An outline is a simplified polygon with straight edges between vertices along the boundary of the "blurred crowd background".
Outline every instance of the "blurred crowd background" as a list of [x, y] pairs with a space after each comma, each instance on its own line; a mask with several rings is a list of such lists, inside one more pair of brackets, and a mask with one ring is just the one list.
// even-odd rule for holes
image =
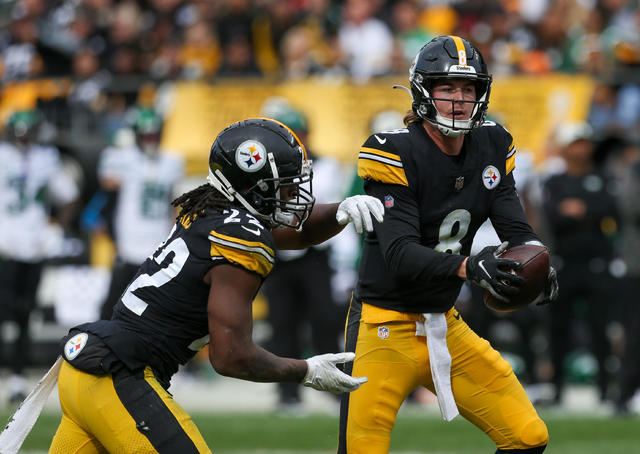
[[[319, 200], [334, 201], [362, 190], [353, 172], [359, 146], [371, 133], [400, 127], [411, 99], [391, 84], [407, 84], [409, 65], [420, 48], [434, 36], [453, 33], [467, 38], [481, 50], [494, 77], [488, 116], [511, 130], [517, 144], [516, 179], [529, 219], [551, 249], [560, 275], [561, 298], [554, 308], [533, 308], [513, 314], [495, 314], [482, 306], [481, 295], [464, 286], [458, 306], [470, 325], [506, 355], [525, 384], [554, 383], [553, 392], [541, 395], [537, 401], [560, 404], [565, 382], [596, 383], [602, 402], [613, 402], [621, 413], [627, 412], [638, 383], [638, 323], [640, 259], [640, 4], [631, 0], [0, 0], [0, 120], [4, 141], [0, 149], [0, 187], [15, 189], [19, 180], [28, 196], [30, 171], [40, 176], [31, 200], [3, 202], [0, 223], [0, 267], [5, 266], [0, 290], [1, 362], [17, 399], [23, 392], [23, 368], [47, 366], [56, 356], [57, 340], [71, 325], [109, 314], [109, 304], [122, 293], [136, 267], [165, 236], [171, 198], [201, 183], [207, 171], [208, 148], [219, 129], [236, 120], [264, 115], [280, 119], [305, 136], [316, 161], [314, 185]], [[280, 256], [280, 269], [307, 270], [316, 278], [305, 287], [287, 271], [277, 285], [268, 285], [255, 303], [256, 336], [277, 353], [296, 355], [338, 346], [357, 264], [360, 238], [347, 230], [328, 245], [296, 256]], [[498, 241], [488, 225], [476, 238], [477, 247]], [[282, 404], [300, 404], [297, 390], [281, 389]], [[21, 217], [30, 203], [38, 204], [47, 218]], [[308, 308], [285, 309], [297, 295], [307, 293]], [[36, 143], [39, 149], [23, 162], [11, 150], [27, 150]], [[26, 246], [35, 237], [43, 244], [36, 252]], [[281, 301], [288, 286], [297, 288], [288, 301]]]

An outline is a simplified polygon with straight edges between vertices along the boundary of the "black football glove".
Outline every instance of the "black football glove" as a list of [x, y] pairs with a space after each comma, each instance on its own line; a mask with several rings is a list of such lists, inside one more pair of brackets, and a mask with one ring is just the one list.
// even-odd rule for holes
[[509, 270], [514, 270], [520, 268], [520, 263], [512, 259], [503, 259], [498, 257], [508, 248], [508, 242], [504, 242], [499, 246], [488, 246], [483, 249], [477, 254], [468, 258], [466, 266], [467, 279], [490, 292], [492, 296], [501, 301], [505, 302], [509, 302], [509, 296], [515, 296], [519, 291], [518, 286], [523, 285], [525, 281], [523, 278], [515, 274], [510, 273]]
[[545, 289], [534, 301], [536, 305], [545, 305], [550, 303], [556, 300], [558, 295], [559, 289], [556, 270], [551, 266], [549, 272], [547, 280], [547, 284]]

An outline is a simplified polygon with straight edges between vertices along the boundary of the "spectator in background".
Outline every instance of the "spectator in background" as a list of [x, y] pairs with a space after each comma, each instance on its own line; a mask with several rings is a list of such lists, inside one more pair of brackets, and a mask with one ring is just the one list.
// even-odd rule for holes
[[435, 36], [420, 25], [420, 11], [421, 7], [415, 2], [410, 0], [400, 0], [393, 5], [392, 10], [392, 22], [394, 33], [399, 44], [405, 64], [410, 64], [412, 60], [424, 44]]
[[211, 77], [216, 73], [220, 65], [221, 56], [220, 49], [217, 39], [210, 25], [204, 21], [197, 21], [185, 29], [184, 38], [184, 42], [178, 53], [178, 62], [181, 68], [181, 74], [183, 78], [190, 79], [199, 79]]
[[371, 0], [350, 0], [344, 3], [344, 16], [342, 24], [338, 33], [339, 43], [343, 61], [352, 77], [360, 83], [365, 82], [372, 77], [384, 75], [390, 71], [393, 51], [393, 36], [389, 28], [385, 23], [374, 17], [375, 13], [375, 2]]
[[616, 404], [616, 411], [624, 414], [630, 411], [629, 404], [636, 391], [640, 388], [640, 248], [640, 156], [636, 145], [636, 161], [629, 166], [622, 184], [619, 200], [621, 212], [623, 240], [623, 254], [627, 267], [627, 271], [630, 285], [625, 314], [626, 321], [625, 328], [625, 354], [621, 363], [620, 386], [620, 395]]
[[86, 109], [96, 112], [101, 110], [104, 103], [104, 91], [110, 81], [109, 74], [105, 71], [101, 70], [98, 56], [90, 47], [85, 47], [78, 50], [73, 59], [72, 66], [73, 85], [67, 98], [70, 105], [81, 106]]
[[[277, 355], [298, 358], [302, 358], [310, 352], [339, 351], [342, 345], [340, 334], [343, 330], [343, 320], [346, 315], [346, 305], [338, 306], [332, 297], [331, 282], [333, 271], [329, 264], [330, 245], [328, 241], [315, 246], [299, 250], [276, 250], [276, 265], [263, 285], [263, 292], [268, 301], [269, 309], [268, 320], [272, 330], [272, 335], [268, 349]], [[336, 161], [327, 157], [320, 158], [307, 149], [307, 156], [312, 160], [313, 170], [313, 192], [317, 203], [327, 203], [341, 199], [339, 180], [340, 167]], [[281, 106], [278, 112], [273, 112], [273, 118], [283, 123], [293, 130], [302, 143], [308, 143], [307, 139], [309, 132], [307, 120], [303, 113], [290, 106]], [[300, 383], [282, 382], [278, 384], [278, 406], [281, 410], [295, 412], [301, 411], [303, 404], [300, 393]]]
[[172, 225], [174, 213], [169, 204], [174, 186], [183, 177], [183, 161], [181, 157], [164, 152], [159, 149], [162, 129], [162, 119], [154, 110], [143, 108], [133, 111], [132, 127], [135, 133], [135, 142], [115, 147], [109, 147], [102, 152], [98, 165], [98, 174], [102, 189], [108, 195], [104, 211], [108, 227], [116, 247], [116, 259], [113, 269], [108, 295], [101, 309], [101, 319], [110, 319], [113, 307], [141, 264], [167, 236]]
[[28, 79], [43, 72], [44, 68], [43, 61], [38, 48], [38, 35], [37, 26], [35, 20], [26, 16], [16, 17], [11, 23], [9, 29], [10, 34], [8, 44], [1, 50], [0, 59], [1, 82], [5, 82]]
[[251, 45], [246, 36], [238, 35], [229, 39], [223, 46], [222, 54], [223, 58], [222, 64], [217, 74], [220, 77], [258, 77], [262, 75], [256, 63]]
[[[39, 112], [32, 110], [14, 112], [10, 117], [5, 128], [6, 140], [0, 143], [0, 245], [0, 323], [11, 321], [17, 325], [17, 335], [10, 350], [12, 354], [9, 360], [11, 375], [7, 386], [10, 403], [21, 402], [25, 395], [25, 381], [22, 374], [30, 359], [31, 337], [29, 331], [29, 317], [36, 304], [36, 293], [40, 279], [43, 263], [47, 257], [57, 252], [55, 246], [62, 238], [62, 234], [50, 225], [49, 217], [53, 206], [57, 206], [57, 219], [62, 229], [70, 226], [74, 212], [74, 203], [79, 193], [76, 183], [63, 171], [58, 148], [38, 143], [38, 137], [41, 120]], [[2, 337], [0, 337], [0, 353], [2, 350]]]
[[590, 349], [596, 358], [599, 369], [597, 385], [601, 402], [606, 398], [609, 379], [605, 361], [611, 350], [606, 332], [613, 301], [618, 301], [612, 295], [613, 282], [609, 270], [609, 265], [614, 256], [611, 236], [616, 233], [619, 219], [615, 198], [611, 191], [608, 177], [593, 164], [594, 145], [591, 127], [585, 123], [573, 123], [560, 126], [557, 132], [557, 141], [566, 166], [564, 171], [550, 177], [543, 185], [543, 208], [555, 253], [552, 261], [558, 272], [558, 278], [563, 284], [557, 303], [551, 306], [551, 353], [554, 372], [553, 380], [555, 387], [554, 404], [561, 403], [565, 382], [564, 362], [572, 346], [572, 322], [584, 314], [590, 329]]

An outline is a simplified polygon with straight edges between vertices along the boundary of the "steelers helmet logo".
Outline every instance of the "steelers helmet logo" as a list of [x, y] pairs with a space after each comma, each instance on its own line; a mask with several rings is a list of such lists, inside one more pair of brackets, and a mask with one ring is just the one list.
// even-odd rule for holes
[[488, 189], [491, 190], [498, 186], [501, 179], [500, 173], [496, 167], [492, 165], [488, 165], [484, 170], [482, 174], [482, 178], [484, 186]]
[[267, 156], [266, 150], [263, 144], [254, 140], [247, 140], [239, 145], [236, 151], [236, 162], [240, 169], [246, 172], [255, 172], [261, 169], [266, 164]]

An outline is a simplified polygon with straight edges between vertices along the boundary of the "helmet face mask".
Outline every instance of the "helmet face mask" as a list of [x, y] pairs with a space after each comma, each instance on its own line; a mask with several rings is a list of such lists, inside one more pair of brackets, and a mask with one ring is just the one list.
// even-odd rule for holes
[[[482, 124], [488, 107], [492, 78], [488, 71], [483, 58], [479, 51], [467, 41], [456, 36], [440, 36], [427, 43], [417, 54], [410, 68], [410, 75], [409, 80], [413, 99], [412, 108], [420, 118], [427, 121], [437, 127], [445, 136], [456, 137], [467, 133]], [[433, 98], [434, 87], [441, 81], [460, 80], [471, 81], [475, 84], [476, 92], [476, 100], [463, 100], [447, 98]], [[452, 102], [452, 112], [455, 103], [470, 103], [474, 104], [471, 115], [468, 119], [458, 119], [445, 117], [438, 111], [435, 101], [441, 101]]]
[[315, 200], [312, 194], [311, 182], [312, 178], [311, 162], [307, 159], [304, 147], [293, 133], [284, 125], [276, 121], [264, 118], [247, 120], [236, 123], [223, 130], [214, 141], [210, 154], [208, 182], [230, 201], [238, 203], [270, 227], [284, 226], [300, 229], [312, 210]]

